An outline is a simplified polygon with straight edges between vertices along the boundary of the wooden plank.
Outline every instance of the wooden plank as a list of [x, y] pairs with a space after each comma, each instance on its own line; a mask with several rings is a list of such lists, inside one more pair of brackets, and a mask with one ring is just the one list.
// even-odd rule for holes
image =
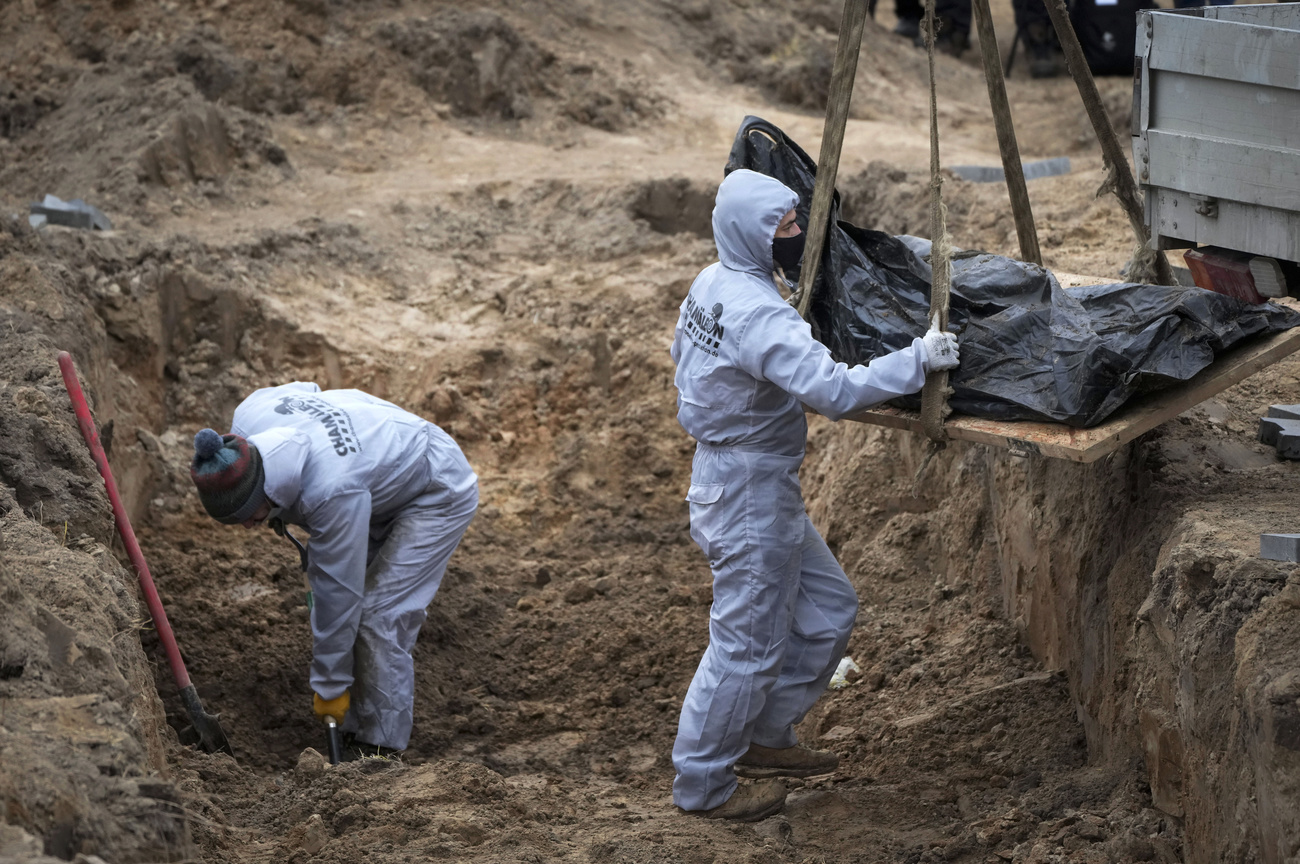
[[[1158, 392], [1120, 409], [1112, 418], [1095, 427], [1082, 429], [1054, 423], [997, 421], [954, 414], [948, 418], [945, 428], [950, 438], [1007, 449], [1018, 455], [1038, 455], [1083, 463], [1090, 463], [1110, 454], [1137, 437], [1300, 349], [1300, 327], [1227, 351], [1212, 364], [1186, 383]], [[922, 433], [919, 413], [883, 406], [847, 419], [852, 421]], [[1296, 301], [1283, 301], [1296, 309]]]
[[1041, 265], [1042, 259], [1031, 207], [1000, 60], [1001, 55], [997, 42], [988, 0], [972, 0], [972, 11], [977, 27], [987, 87], [1007, 186], [1022, 260]]
[[1249, 145], [1213, 138], [1151, 130], [1146, 133], [1150, 161], [1148, 185], [1180, 190], [1230, 200], [1288, 210], [1300, 210], [1300, 150]]
[[838, 168], [868, 7], [868, 0], [844, 0], [844, 4], [828, 95], [827, 109], [812, 198], [799, 289], [798, 312], [807, 320], [815, 281], [820, 267], [828, 231], [830, 211], [834, 196]]
[[1182, 15], [1154, 14], [1150, 16], [1153, 26], [1149, 58], [1151, 70], [1166, 70], [1277, 87], [1300, 89], [1300, 31]]

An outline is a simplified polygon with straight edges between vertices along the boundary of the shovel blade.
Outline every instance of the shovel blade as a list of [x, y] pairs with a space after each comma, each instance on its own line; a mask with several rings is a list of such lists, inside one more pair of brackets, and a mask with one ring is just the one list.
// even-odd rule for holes
[[233, 757], [233, 750], [226, 735], [220, 726], [218, 716], [205, 712], [194, 685], [191, 684], [181, 690], [180, 694], [191, 722], [193, 734], [197, 736], [199, 746], [208, 753], [224, 752]]

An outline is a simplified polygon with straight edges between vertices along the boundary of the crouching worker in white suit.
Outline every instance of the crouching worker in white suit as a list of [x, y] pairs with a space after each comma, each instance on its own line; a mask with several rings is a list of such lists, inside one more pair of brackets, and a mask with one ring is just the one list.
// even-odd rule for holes
[[[708, 557], [714, 580], [709, 643], [684, 700], [674, 751], [674, 801], [681, 809], [713, 818], [757, 820], [781, 810], [786, 795], [780, 776], [806, 777], [835, 771], [837, 755], [799, 746], [794, 729], [824, 690], [846, 647], [858, 608], [854, 589], [805, 512], [798, 473], [807, 441], [804, 404], [835, 420], [886, 400], [921, 390], [927, 372], [957, 366], [956, 336], [933, 330], [909, 347], [852, 369], [835, 361], [773, 284], [774, 262], [788, 267], [801, 257], [803, 236], [795, 222], [796, 194], [772, 177], [741, 169], [730, 174], [719, 187], [711, 221], [720, 260], [699, 274], [682, 306], [670, 354], [677, 366], [678, 420], [697, 442], [688, 497], [691, 535]], [[763, 779], [739, 786], [737, 776]]]
[[206, 428], [196, 435], [191, 474], [206, 511], [220, 522], [251, 528], [267, 520], [282, 533], [284, 523], [305, 527], [311, 536], [306, 555], [307, 574], [314, 600], [311, 612], [313, 651], [310, 675], [315, 713], [338, 719], [351, 755], [402, 750], [409, 744], [413, 716], [414, 666], [411, 652], [451, 556], [475, 514], [478, 501], [477, 478], [456, 443], [440, 428], [385, 401], [356, 390], [322, 391], [313, 383], [293, 383], [256, 391], [237, 407], [228, 436]]

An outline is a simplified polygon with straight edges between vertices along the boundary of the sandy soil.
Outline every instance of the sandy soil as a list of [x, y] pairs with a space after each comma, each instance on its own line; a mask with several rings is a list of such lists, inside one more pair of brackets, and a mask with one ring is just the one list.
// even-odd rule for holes
[[[753, 826], [706, 823], [671, 807], [669, 754], [680, 702], [706, 640], [710, 572], [686, 533], [691, 442], [676, 424], [668, 345], [677, 307], [697, 271], [714, 259], [707, 217], [733, 133], [744, 114], [761, 114], [816, 154], [839, 6], [819, 0], [764, 6], [733, 0], [480, 4], [296, 0], [80, 4], [26, 0], [0, 6], [0, 201], [8, 214], [44, 193], [83, 198], [107, 211], [117, 229], [101, 236], [0, 219], [0, 514], [0, 622], [0, 860], [307, 862], [451, 860], [672, 862], [1181, 861], [1193, 807], [1162, 805], [1139, 748], [1103, 745], [1130, 721], [1120, 686], [1105, 730], [1080, 695], [1078, 663], [1043, 649], [1005, 582], [1006, 527], [985, 489], [1035, 480], [1034, 470], [977, 447], [951, 447], [914, 490], [922, 443], [881, 429], [815, 421], [804, 479], [810, 510], [861, 593], [863, 609], [849, 652], [864, 672], [816, 706], [802, 737], [843, 757], [836, 775], [796, 786], [784, 814]], [[481, 479], [482, 504], [419, 638], [415, 735], [404, 756], [326, 767], [305, 681], [311, 641], [296, 552], [270, 533], [222, 527], [203, 516], [187, 475], [194, 431], [223, 424], [251, 388], [292, 380], [366, 389], [437, 421], [461, 443]], [[1119, 483], [1144, 580], [1174, 547], [1245, 559], [1264, 512], [1275, 531], [1295, 521], [1294, 470], [1253, 441], [1254, 421], [1269, 403], [1300, 401], [1300, 363], [1286, 361], [1158, 430], [1080, 488]], [[924, 55], [895, 37], [887, 9], [868, 29], [840, 174], [846, 219], [896, 233], [926, 234], [927, 146]], [[1026, 159], [1069, 155], [1074, 171], [1029, 185], [1047, 266], [1116, 279], [1133, 245], [1115, 202], [1096, 198], [1101, 159], [1069, 79], [1030, 81], [1021, 64], [1008, 84]], [[112, 458], [195, 683], [234, 743], [235, 759], [181, 746], [186, 719], [154, 634], [119, 563], [106, 503], [71, 420], [53, 357], [72, 349], [104, 425], [114, 425]], [[977, 59], [938, 58], [944, 162], [999, 164]], [[954, 243], [1014, 255], [1016, 239], [1004, 189], [949, 179], [945, 186]], [[1232, 632], [1295, 577], [1269, 564], [1236, 594]], [[1028, 515], [1070, 535], [1070, 510], [1107, 511], [1058, 487]], [[1128, 80], [1100, 81], [1118, 129], [1127, 127]], [[1208, 532], [1165, 549], [1164, 539], [1194, 523]]]

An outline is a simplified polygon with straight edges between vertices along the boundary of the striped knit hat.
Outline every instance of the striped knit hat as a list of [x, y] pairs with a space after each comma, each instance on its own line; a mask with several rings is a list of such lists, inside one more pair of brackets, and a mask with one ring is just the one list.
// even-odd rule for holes
[[232, 434], [220, 435], [211, 429], [203, 429], [194, 438], [195, 453], [191, 466], [191, 475], [205, 509], [212, 517], [225, 524], [240, 524], [250, 518], [267, 499], [264, 490], [264, 472], [260, 452], [244, 438]]

